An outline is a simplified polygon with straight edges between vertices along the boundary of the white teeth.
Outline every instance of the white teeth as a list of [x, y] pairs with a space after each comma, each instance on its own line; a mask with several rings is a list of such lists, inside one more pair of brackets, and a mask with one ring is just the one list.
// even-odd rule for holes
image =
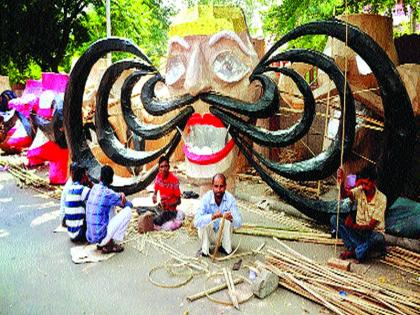
[[190, 132], [186, 142], [184, 138], [184, 142], [188, 145], [190, 152], [200, 155], [206, 155], [213, 154], [223, 149], [230, 138], [228, 133], [228, 129], [224, 128], [218, 128], [211, 125], [195, 125], [191, 127]]

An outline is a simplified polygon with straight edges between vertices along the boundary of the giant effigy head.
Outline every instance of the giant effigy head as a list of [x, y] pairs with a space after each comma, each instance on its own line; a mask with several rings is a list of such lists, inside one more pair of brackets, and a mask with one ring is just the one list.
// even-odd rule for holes
[[[278, 176], [295, 181], [315, 181], [327, 178], [336, 172], [342, 160], [346, 160], [353, 147], [356, 121], [355, 105], [352, 89], [343, 72], [333, 59], [321, 52], [305, 49], [280, 50], [289, 42], [307, 35], [327, 35], [347, 44], [369, 66], [378, 83], [384, 110], [384, 140], [381, 146], [381, 158], [378, 164], [378, 186], [386, 195], [390, 204], [400, 195], [411, 163], [417, 131], [409, 95], [392, 61], [378, 43], [355, 26], [340, 20], [319, 21], [300, 26], [283, 36], [258, 60], [248, 35], [243, 17], [239, 9], [198, 7], [187, 11], [176, 18], [170, 29], [169, 53], [165, 73], [161, 74], [139, 47], [128, 39], [108, 38], [93, 43], [77, 62], [72, 71], [65, 95], [64, 112], [65, 133], [72, 159], [88, 169], [90, 177], [97, 182], [101, 165], [92, 152], [83, 131], [82, 103], [86, 81], [95, 62], [111, 51], [131, 53], [137, 59], [116, 61], [105, 71], [99, 84], [96, 100], [94, 126], [100, 148], [114, 163], [128, 167], [138, 167], [154, 162], [155, 166], [139, 176], [134, 176], [127, 182], [113, 186], [116, 190], [131, 194], [147, 187], [154, 179], [158, 171], [155, 161], [163, 154], [172, 155], [184, 136], [185, 152], [191, 174], [205, 178], [224, 169], [228, 172], [231, 164], [223, 162], [236, 146], [262, 179], [280, 198], [311, 218], [323, 223], [328, 223], [332, 214], [336, 214], [337, 204], [341, 204], [341, 213], [350, 213], [349, 201], [327, 200], [308, 197], [286, 188]], [[322, 152], [312, 157], [294, 162], [277, 162], [255, 149], [254, 144], [266, 148], [285, 148], [301, 140], [308, 132], [314, 120], [317, 105], [309, 82], [294, 69], [279, 66], [289, 62], [307, 64], [318, 68], [326, 74], [336, 87], [340, 112], [338, 131], [328, 147]], [[303, 97], [303, 113], [296, 123], [284, 129], [278, 128], [274, 130], [255, 125], [256, 119], [269, 119], [279, 114], [281, 92], [272, 78], [274, 73], [290, 77]], [[126, 69], [132, 71], [121, 86], [121, 111], [128, 130], [144, 142], [169, 139], [157, 147], [129, 147], [119, 141], [109, 120], [108, 103], [112, 86]], [[409, 237], [420, 234], [420, 216], [412, 211], [402, 212], [389, 210], [386, 215], [386, 232]], [[163, 119], [152, 123], [134, 114], [132, 106], [133, 89], [141, 79], [143, 83], [140, 95], [141, 103], [147, 115]], [[164, 97], [156, 91], [158, 85], [167, 87], [170, 97]], [[404, 224], [398, 221], [405, 215]]]
[[183, 150], [185, 154], [186, 168], [187, 175], [196, 179], [210, 179], [215, 173], [224, 173], [228, 176], [234, 169], [237, 152], [232, 138], [228, 132], [228, 127], [218, 118], [209, 112], [209, 104], [200, 99], [200, 95], [210, 92], [252, 103], [260, 96], [261, 88], [257, 81], [250, 82], [250, 76], [258, 61], [257, 54], [252, 44], [243, 13], [240, 8], [228, 6], [198, 6], [188, 9], [177, 15], [170, 26], [165, 81], [171, 95], [176, 97], [188, 94], [198, 98], [193, 105], [195, 112], [189, 119], [186, 124]]

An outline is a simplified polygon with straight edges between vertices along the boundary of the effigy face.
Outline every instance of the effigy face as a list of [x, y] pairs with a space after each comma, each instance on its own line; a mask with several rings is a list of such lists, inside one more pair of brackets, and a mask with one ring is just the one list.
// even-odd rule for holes
[[[242, 11], [238, 8], [228, 7], [198, 6], [185, 11], [176, 16], [169, 30], [170, 38], [169, 42], [165, 81], [171, 96], [175, 98], [186, 94], [197, 96], [204, 93], [210, 92], [252, 103], [261, 95], [261, 86], [256, 82], [250, 83], [249, 78], [258, 61], [257, 54], [251, 42]], [[185, 154], [186, 168], [187, 175], [195, 179], [210, 179], [216, 173], [232, 174], [237, 154], [234, 142], [228, 132], [228, 126], [224, 125], [220, 119], [208, 112], [209, 105], [199, 99], [193, 104], [195, 112], [186, 124], [183, 150]]]
[[[72, 71], [65, 95], [64, 122], [66, 137], [73, 160], [88, 168], [90, 177], [98, 181], [101, 164], [92, 153], [83, 130], [82, 104], [85, 85], [90, 71], [97, 60], [109, 52], [120, 51], [133, 54], [138, 59], [117, 61], [106, 70], [99, 85], [95, 113], [95, 130], [100, 148], [116, 164], [132, 167], [143, 166], [158, 159], [163, 154], [171, 157], [181, 140], [181, 132], [186, 132], [185, 151], [189, 164], [209, 167], [200, 174], [197, 166], [194, 176], [208, 176], [224, 170], [219, 163], [230, 149], [231, 138], [249, 163], [279, 197], [306, 215], [322, 223], [328, 223], [332, 214], [336, 214], [338, 201], [306, 197], [285, 187], [276, 176], [296, 181], [314, 181], [324, 179], [335, 173], [340, 164], [340, 157], [347, 158], [353, 147], [356, 120], [354, 99], [352, 89], [338, 65], [323, 53], [307, 49], [277, 50], [292, 40], [308, 35], [327, 35], [345, 43], [366, 62], [377, 80], [385, 114], [384, 135], [381, 158], [378, 164], [378, 186], [391, 203], [399, 196], [412, 158], [416, 131], [414, 117], [408, 93], [392, 62], [382, 48], [370, 37], [356, 27], [339, 20], [313, 22], [298, 27], [285, 35], [269, 49], [255, 66], [256, 55], [253, 51], [242, 18], [236, 19], [235, 10], [218, 15], [216, 7], [208, 13], [199, 8], [184, 22], [171, 27], [166, 77], [160, 74], [150, 61], [132, 41], [120, 38], [109, 38], [97, 41], [79, 59]], [[315, 97], [310, 85], [297, 71], [279, 66], [283, 62], [302, 63], [317, 67], [333, 81], [337, 89], [341, 115], [337, 134], [327, 149], [314, 157], [291, 163], [279, 163], [255, 150], [253, 144], [269, 148], [283, 148], [295, 143], [304, 137], [311, 127], [316, 111]], [[252, 123], [256, 119], [268, 119], [278, 114], [281, 92], [272, 78], [273, 73], [290, 77], [303, 97], [303, 112], [300, 120], [286, 129], [270, 130]], [[128, 129], [143, 141], [162, 139], [169, 135], [169, 141], [157, 148], [148, 149], [143, 146], [136, 149], [129, 148], [119, 141], [109, 121], [108, 102], [112, 86], [123, 72], [129, 69], [135, 69], [125, 80], [121, 88], [121, 107], [123, 117]], [[156, 165], [140, 176], [131, 178], [131, 182], [112, 187], [129, 195], [147, 187], [154, 179], [158, 170]], [[142, 87], [140, 97], [145, 112], [155, 117], [166, 117], [163, 123], [149, 123], [134, 114], [131, 104], [133, 88], [142, 78], [146, 79]], [[420, 217], [410, 209], [405, 219], [406, 227], [396, 224], [385, 226], [388, 233], [410, 237], [419, 233]], [[173, 97], [168, 99], [156, 94], [156, 84], [166, 85]], [[396, 211], [388, 211], [386, 221], [398, 223], [402, 216]], [[340, 202], [343, 214], [352, 210], [347, 201]], [[227, 23], [222, 17], [230, 17]], [[223, 48], [224, 43], [229, 44], [228, 48]]]

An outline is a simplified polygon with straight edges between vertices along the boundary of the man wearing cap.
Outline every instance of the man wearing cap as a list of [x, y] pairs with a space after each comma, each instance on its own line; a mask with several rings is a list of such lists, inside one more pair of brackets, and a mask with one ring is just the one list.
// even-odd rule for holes
[[87, 176], [85, 168], [74, 162], [71, 165], [71, 183], [67, 188], [66, 193], [63, 192], [64, 198], [64, 222], [71, 240], [74, 242], [82, 242], [86, 241], [86, 202], [90, 192], [90, 188], [83, 185], [86, 181]]

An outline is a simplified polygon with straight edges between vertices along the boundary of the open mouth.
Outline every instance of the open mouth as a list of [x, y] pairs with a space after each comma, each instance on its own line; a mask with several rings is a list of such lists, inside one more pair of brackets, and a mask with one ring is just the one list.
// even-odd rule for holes
[[227, 157], [234, 147], [234, 142], [228, 132], [228, 128], [225, 127], [220, 119], [209, 113], [207, 113], [202, 116], [198, 113], [194, 113], [187, 122], [186, 131], [186, 142], [184, 145], [183, 150], [189, 162], [196, 164], [203, 165], [215, 164]]

